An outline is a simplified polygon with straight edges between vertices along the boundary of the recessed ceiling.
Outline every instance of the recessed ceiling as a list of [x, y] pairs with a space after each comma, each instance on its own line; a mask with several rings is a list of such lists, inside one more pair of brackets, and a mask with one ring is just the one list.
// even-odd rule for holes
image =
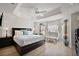
[[[19, 14], [17, 15], [23, 15], [21, 16], [25, 15], [23, 16], [27, 18], [26, 16], [30, 16], [28, 17], [34, 16], [39, 18], [41, 15], [45, 17], [42, 17], [42, 18], [56, 15], [61, 13], [67, 10], [67, 9], [70, 9], [70, 11], [73, 11], [69, 8], [71, 8], [75, 6], [76, 5], [77, 7], [78, 4], [71, 3], [73, 4], [69, 3], [21, 3], [18, 8], [18, 5], [15, 10], [16, 12], [15, 11], [16, 16], [18, 11]], [[38, 14], [35, 14], [35, 12], [38, 12]], [[36, 11], [36, 9], [37, 9], [37, 10]], [[44, 12], [44, 13], [43, 14], [43, 12]]]
[[[26, 16], [29, 12], [30, 16], [33, 15], [36, 17], [44, 14], [49, 12], [50, 11], [55, 10], [55, 9], [60, 7], [64, 4], [58, 3], [24, 3], [20, 4], [19, 8], [18, 5], [16, 9], [15, 8], [16, 13], [15, 11], [16, 15], [18, 11], [20, 14], [26, 14]], [[37, 9], [37, 10], [36, 11], [36, 9]]]
[[49, 11], [54, 9], [62, 5], [61, 3], [24, 3], [19, 7], [30, 8], [38, 8], [40, 10], [44, 10]]

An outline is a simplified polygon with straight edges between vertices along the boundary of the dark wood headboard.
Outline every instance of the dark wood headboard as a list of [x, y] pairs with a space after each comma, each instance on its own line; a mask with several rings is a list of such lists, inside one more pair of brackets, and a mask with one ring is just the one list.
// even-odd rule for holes
[[32, 29], [30, 28], [12, 28], [12, 38], [15, 34], [15, 30], [23, 30], [32, 31]]

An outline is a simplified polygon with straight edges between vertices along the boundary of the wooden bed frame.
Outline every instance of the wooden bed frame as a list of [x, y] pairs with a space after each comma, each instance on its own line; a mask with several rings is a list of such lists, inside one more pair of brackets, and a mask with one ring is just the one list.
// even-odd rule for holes
[[[19, 54], [22, 55], [29, 52], [42, 45], [45, 44], [45, 40], [41, 40], [41, 41], [36, 42], [22, 47], [20, 47], [15, 41], [14, 44]], [[12, 28], [12, 36], [13, 38], [15, 34], [15, 30], [23, 30], [32, 31], [32, 29], [30, 28]]]

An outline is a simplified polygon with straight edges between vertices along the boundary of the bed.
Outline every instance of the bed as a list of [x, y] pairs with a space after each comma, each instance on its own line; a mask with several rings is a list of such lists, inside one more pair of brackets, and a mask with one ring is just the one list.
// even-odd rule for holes
[[37, 48], [42, 45], [45, 44], [45, 37], [42, 35], [15, 35], [15, 33], [17, 30], [20, 31], [22, 30], [33, 31], [29, 28], [12, 28], [12, 34], [13, 40], [15, 44], [14, 44], [19, 54], [22, 55], [31, 51], [35, 49], [36, 48]]

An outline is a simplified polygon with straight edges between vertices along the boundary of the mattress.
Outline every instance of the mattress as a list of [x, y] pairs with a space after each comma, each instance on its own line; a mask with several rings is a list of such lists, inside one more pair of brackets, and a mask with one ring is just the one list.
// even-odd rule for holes
[[17, 36], [14, 36], [14, 40], [20, 47], [34, 43], [45, 39], [45, 37], [41, 35], [21, 35]]

